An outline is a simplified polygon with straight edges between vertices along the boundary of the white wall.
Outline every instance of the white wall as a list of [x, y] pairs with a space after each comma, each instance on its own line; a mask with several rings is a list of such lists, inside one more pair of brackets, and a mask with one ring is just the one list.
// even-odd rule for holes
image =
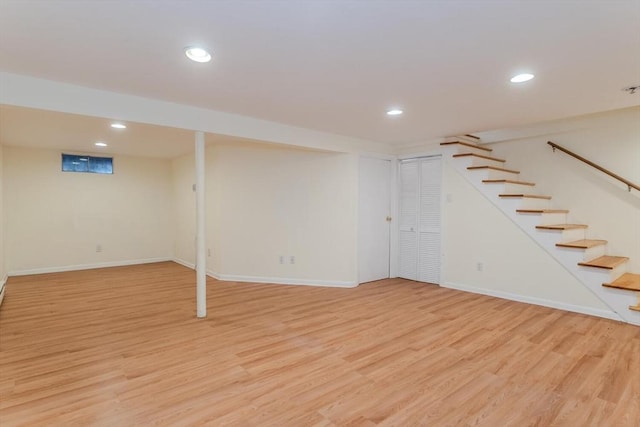
[[[588, 237], [608, 240], [610, 255], [630, 256], [629, 267], [632, 272], [640, 273], [640, 192], [633, 190], [629, 193], [625, 185], [559, 151], [553, 152], [546, 142], [551, 140], [633, 182], [640, 185], [640, 106], [551, 123], [549, 127], [554, 133], [491, 144], [496, 156], [506, 158], [509, 166], [522, 171], [521, 179], [536, 182], [536, 192], [553, 196], [552, 203], [553, 207], [570, 209], [570, 222], [589, 224]], [[555, 128], [564, 128], [560, 132]]]
[[[445, 163], [443, 181], [443, 191], [451, 201], [444, 204], [443, 227], [443, 260], [442, 285], [471, 291], [562, 308], [602, 315], [610, 311], [601, 301], [534, 242], [449, 165]], [[477, 263], [482, 263], [482, 272], [477, 269]]]
[[[349, 154], [339, 154], [287, 148], [264, 144], [235, 142], [208, 145], [206, 162], [207, 222], [207, 245], [212, 254], [207, 260], [208, 270], [224, 278], [243, 280], [310, 283], [349, 286], [356, 282], [356, 261], [357, 157]], [[185, 206], [178, 208], [176, 217], [180, 227], [176, 244], [176, 257], [188, 263], [194, 263], [194, 204], [191, 186], [193, 182], [193, 156], [187, 156], [173, 161], [175, 201]], [[280, 264], [280, 255], [285, 256], [285, 264]], [[295, 256], [295, 264], [290, 263], [290, 256]]]
[[3, 196], [4, 192], [3, 188], [4, 182], [3, 155], [4, 147], [0, 142], [0, 288], [4, 282], [6, 277], [5, 264], [4, 241], [4, 218], [5, 216], [4, 211]]
[[[61, 172], [61, 155], [60, 151], [21, 148], [4, 145], [4, 175], [5, 231], [5, 251], [6, 268], [9, 274], [47, 271], [75, 267], [83, 267], [162, 259], [170, 259], [172, 255], [171, 161], [136, 157], [114, 156], [114, 175]], [[95, 252], [98, 244], [102, 246], [102, 252]]]
[[173, 255], [175, 259], [187, 263], [193, 267], [195, 264], [195, 243], [196, 229], [195, 193], [192, 186], [195, 184], [195, 158], [193, 154], [189, 154], [172, 160], [171, 164], [172, 174], [172, 205], [174, 222], [173, 233]]

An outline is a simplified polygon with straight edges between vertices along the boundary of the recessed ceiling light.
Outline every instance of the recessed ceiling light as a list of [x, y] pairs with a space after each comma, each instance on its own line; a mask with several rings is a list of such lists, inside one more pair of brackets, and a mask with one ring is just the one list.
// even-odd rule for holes
[[125, 129], [128, 127], [124, 124], [120, 123], [113, 123], [110, 125], [112, 128], [119, 129]]
[[95, 145], [99, 147], [106, 147], [107, 145], [106, 143], [102, 142], [96, 142]]
[[396, 109], [392, 109], [388, 110], [386, 114], [390, 116], [397, 116], [403, 114], [403, 110], [395, 108]]
[[204, 63], [211, 61], [211, 56], [209, 52], [204, 49], [199, 47], [194, 47], [193, 46], [185, 48], [185, 53], [188, 58], [196, 62]]
[[528, 81], [536, 77], [532, 74], [526, 73], [522, 73], [524, 74], [519, 74], [511, 78], [510, 81], [513, 83], [520, 83]]

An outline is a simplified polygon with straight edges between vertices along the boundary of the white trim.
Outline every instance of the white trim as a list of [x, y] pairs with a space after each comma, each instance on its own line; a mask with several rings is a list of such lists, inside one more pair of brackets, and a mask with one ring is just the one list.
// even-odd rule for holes
[[7, 276], [18, 276], [40, 274], [63, 272], [72, 271], [93, 269], [102, 268], [134, 265], [172, 261], [171, 257], [161, 257], [155, 258], [133, 260], [128, 260], [107, 262], [66, 266], [52, 267], [48, 267], [31, 269], [14, 271], [9, 272]]
[[[172, 258], [174, 259], [170, 260], [185, 267], [196, 270], [195, 269], [195, 263], [193, 263], [180, 259], [176, 258]], [[208, 271], [207, 274], [209, 273]]]
[[626, 322], [618, 314], [613, 311], [589, 307], [581, 306], [540, 298], [510, 293], [509, 292], [499, 291], [450, 282], [444, 282], [441, 286], [447, 288], [504, 299], [536, 305], [572, 312], [604, 318], [622, 322]]
[[[207, 270], [207, 275], [217, 280], [226, 281], [244, 282], [266, 284], [288, 285], [311, 286], [331, 287], [348, 288], [354, 288], [359, 285], [354, 281], [315, 280], [290, 278], [255, 276], [250, 276], [223, 274]], [[172, 261], [189, 268], [194, 269], [194, 264], [187, 261], [176, 258]]]
[[221, 281], [260, 283], [265, 284], [290, 285], [309, 286], [331, 287], [344, 288], [354, 288], [359, 285], [354, 281], [348, 281], [316, 280], [274, 277], [249, 276], [222, 274], [209, 271], [207, 273], [209, 276]]
[[8, 279], [8, 275], [5, 274], [5, 275], [1, 281], [0, 282], [0, 305], [2, 304], [6, 291], [6, 287], [5, 285]]

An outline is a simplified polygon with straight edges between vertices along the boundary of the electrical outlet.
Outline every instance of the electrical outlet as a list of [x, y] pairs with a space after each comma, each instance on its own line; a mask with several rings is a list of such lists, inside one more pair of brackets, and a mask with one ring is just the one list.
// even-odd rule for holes
[[279, 262], [280, 264], [284, 264], [284, 257], [285, 256], [281, 255], [279, 257]]
[[101, 244], [97, 244], [96, 247], [96, 252], [98, 253], [102, 252], [102, 246]]
[[290, 256], [290, 264], [295, 264], [295, 256]]
[[482, 262], [478, 262], [476, 267], [477, 269], [477, 271], [482, 272], [483, 270], [483, 264]]

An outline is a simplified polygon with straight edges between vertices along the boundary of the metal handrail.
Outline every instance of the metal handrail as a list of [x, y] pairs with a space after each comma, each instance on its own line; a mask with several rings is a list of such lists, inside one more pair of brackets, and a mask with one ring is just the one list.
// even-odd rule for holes
[[640, 192], [640, 186], [629, 181], [612, 172], [577, 154], [576, 154], [569, 150], [550, 141], [547, 143], [552, 147], [554, 152], [557, 149], [583, 162], [616, 179], [624, 183], [628, 188], [629, 193], [632, 188]]

